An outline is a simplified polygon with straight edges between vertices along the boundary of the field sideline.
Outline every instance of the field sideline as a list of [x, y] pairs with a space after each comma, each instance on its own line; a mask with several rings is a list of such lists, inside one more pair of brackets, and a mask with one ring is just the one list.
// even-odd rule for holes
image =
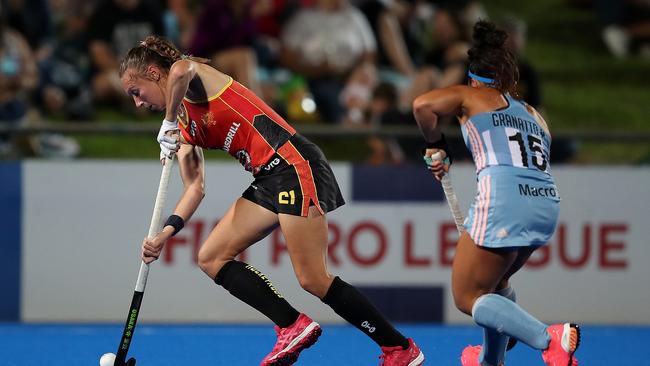
[[[138, 327], [130, 353], [136, 357], [138, 366], [231, 365], [258, 365], [260, 361], [273, 346], [275, 336], [271, 325], [159, 325], [143, 324]], [[105, 352], [115, 352], [123, 326], [117, 324], [83, 325], [53, 324], [6, 324], [0, 324], [0, 366], [91, 366], [99, 364], [99, 357]], [[618, 365], [650, 365], [645, 348], [650, 341], [650, 327], [600, 326], [583, 326], [583, 340], [577, 354], [581, 366]], [[379, 365], [379, 349], [357, 330], [349, 326], [325, 324], [323, 334], [318, 343], [304, 352], [296, 365], [323, 366], [348, 365], [352, 366]], [[460, 365], [459, 356], [463, 347], [480, 341], [481, 331], [478, 327], [431, 325], [400, 325], [399, 329], [416, 340], [421, 347], [427, 359], [424, 365]], [[508, 354], [507, 365], [543, 366], [540, 353], [520, 344]]]

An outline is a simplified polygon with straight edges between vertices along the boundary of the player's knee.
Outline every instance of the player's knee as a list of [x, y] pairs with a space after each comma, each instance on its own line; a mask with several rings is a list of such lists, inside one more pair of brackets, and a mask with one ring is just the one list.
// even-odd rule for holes
[[301, 287], [306, 291], [317, 297], [321, 298], [325, 296], [329, 287], [331, 280], [328, 276], [317, 275], [310, 273], [304, 273], [302, 274], [297, 274], [297, 279]]
[[471, 311], [473, 304], [473, 298], [470, 298], [466, 296], [454, 296], [454, 300], [456, 308], [462, 312], [468, 315], [471, 315]]
[[234, 256], [228, 256], [220, 255], [214, 251], [206, 250], [204, 245], [199, 251], [197, 257], [197, 263], [200, 269], [205, 273], [212, 278], [216, 275], [224, 264], [229, 261], [234, 259]]
[[487, 292], [481, 291], [477, 291], [475, 292], [454, 292], [454, 302], [457, 309], [466, 314], [472, 316], [472, 309], [476, 300]]

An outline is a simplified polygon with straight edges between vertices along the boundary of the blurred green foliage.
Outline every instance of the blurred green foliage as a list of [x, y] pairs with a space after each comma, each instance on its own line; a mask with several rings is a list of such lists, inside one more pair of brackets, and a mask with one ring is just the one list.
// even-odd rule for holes
[[[542, 0], [517, 2], [504, 0], [484, 1], [491, 17], [514, 15], [526, 21], [528, 25], [528, 44], [525, 54], [539, 72], [542, 85], [544, 113], [548, 120], [552, 131], [578, 129], [588, 131], [637, 131], [650, 132], [650, 87], [650, 59], [634, 56], [624, 59], [617, 59], [609, 53], [601, 40], [601, 28], [595, 13], [589, 6], [577, 7], [567, 0]], [[622, 163], [650, 163], [650, 144], [629, 144], [612, 141], [609, 143], [582, 143], [575, 162]]]

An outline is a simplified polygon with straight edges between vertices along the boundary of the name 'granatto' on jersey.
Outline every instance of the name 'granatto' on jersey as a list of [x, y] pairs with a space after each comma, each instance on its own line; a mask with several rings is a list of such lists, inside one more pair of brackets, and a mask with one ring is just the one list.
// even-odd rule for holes
[[543, 137], [545, 137], [545, 132], [537, 123], [506, 113], [496, 112], [491, 114], [492, 122], [495, 127], [503, 126], [515, 128], [528, 133]]

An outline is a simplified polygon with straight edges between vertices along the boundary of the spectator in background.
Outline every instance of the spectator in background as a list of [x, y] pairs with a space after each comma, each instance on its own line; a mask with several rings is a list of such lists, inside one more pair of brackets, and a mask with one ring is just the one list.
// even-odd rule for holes
[[262, 0], [267, 5], [260, 10], [255, 18], [255, 24], [258, 32], [255, 45], [260, 67], [267, 69], [275, 70], [281, 68], [280, 60], [281, 44], [281, 37], [282, 31], [285, 25], [301, 7], [310, 2], [310, 0]]
[[313, 7], [300, 9], [287, 23], [281, 37], [283, 49], [281, 56], [282, 63], [292, 71], [305, 76], [319, 112], [326, 122], [337, 123], [348, 121], [357, 122], [363, 118], [362, 107], [370, 102], [372, 91], [376, 83], [376, 72], [374, 62], [376, 43], [372, 30], [363, 14], [346, 0], [317, 0]]
[[[397, 89], [393, 84], [386, 82], [380, 82], [374, 90], [372, 99], [369, 110], [369, 121], [372, 126], [387, 125], [402, 125], [406, 126], [415, 122], [411, 111], [407, 113], [401, 110], [399, 104], [399, 97]], [[405, 161], [405, 155], [399, 139], [390, 136], [386, 137], [371, 135], [366, 142], [370, 150], [370, 155], [366, 160], [367, 163], [375, 165], [384, 164], [396, 164]]]
[[90, 19], [88, 48], [93, 68], [92, 85], [95, 100], [101, 102], [127, 102], [130, 107], [132, 102], [124, 96], [121, 86], [117, 68], [119, 59], [135, 44], [149, 35], [156, 34], [162, 34], [164, 30], [161, 9], [154, 3], [147, 0], [103, 0], [95, 10]]
[[[34, 54], [30, 48], [26, 38], [6, 25], [4, 18], [4, 8], [0, 7], [0, 123], [13, 124], [28, 123], [28, 113], [33, 111], [30, 101], [30, 96], [38, 84], [39, 80], [38, 70]], [[23, 155], [35, 155], [53, 157], [69, 157], [76, 156], [79, 152], [79, 147], [75, 141], [59, 135], [42, 134], [35, 136], [30, 136], [12, 141], [6, 136], [0, 136], [0, 156]]]
[[47, 0], [2, 0], [2, 2], [8, 26], [24, 36], [34, 54], [38, 63], [50, 57], [55, 39], [55, 35], [49, 5]]
[[[38, 83], [38, 74], [35, 59], [26, 39], [20, 34], [6, 25], [4, 9], [0, 4], [0, 123], [7, 124], [18, 124], [25, 116], [29, 108], [29, 95]], [[11, 154], [13, 149], [7, 136], [0, 135], [0, 156]]]
[[87, 120], [93, 117], [92, 94], [90, 86], [90, 62], [87, 51], [87, 41], [86, 34], [88, 27], [88, 19], [92, 11], [92, 4], [83, 0], [64, 0], [66, 1], [53, 2], [52, 13], [56, 37], [53, 43], [51, 56], [41, 62], [39, 66], [41, 81], [37, 91], [36, 100], [46, 115], [63, 117], [69, 120]]
[[417, 67], [414, 62], [407, 46], [406, 34], [402, 28], [401, 20], [410, 21], [411, 5], [400, 0], [361, 0], [359, 6], [371, 25], [375, 36], [378, 42], [377, 52], [378, 78], [380, 82], [389, 82], [397, 88], [398, 98], [398, 108], [410, 112], [410, 107], [415, 97], [433, 88], [439, 75], [438, 70], [430, 67]]
[[256, 28], [255, 17], [271, 9], [269, 0], [209, 0], [203, 4], [196, 17], [188, 46], [190, 54], [210, 59], [213, 66], [236, 79], [257, 94], [261, 94], [257, 76], [257, 59], [254, 46], [255, 40], [258, 33]]
[[[469, 39], [467, 29], [473, 27], [474, 17], [469, 15], [468, 9], [473, 9], [474, 1], [462, 1], [456, 2], [444, 0], [440, 0], [431, 5], [432, 2], [420, 4], [419, 14], [422, 19], [429, 19], [431, 29], [429, 31], [425, 29], [418, 35], [422, 50], [416, 57], [422, 63], [431, 68], [433, 73], [432, 88], [442, 88], [458, 84], [466, 84], [466, 74], [468, 63]], [[449, 138], [450, 149], [457, 160], [462, 160], [470, 157], [461, 137]], [[420, 159], [419, 154], [413, 154], [422, 146], [414, 139], [402, 139], [400, 142], [409, 157]], [[443, 126], [453, 126], [456, 121], [454, 117], [448, 116], [441, 116], [439, 123]], [[466, 24], [466, 18], [471, 25]], [[408, 99], [415, 100], [410, 95]]]
[[402, 29], [400, 19], [407, 14], [408, 5], [398, 0], [360, 0], [357, 5], [367, 18], [372, 28], [374, 34], [377, 40], [377, 63], [380, 68], [389, 68], [394, 70], [404, 77], [410, 77], [414, 75], [416, 69], [408, 50]]
[[433, 11], [433, 25], [431, 37], [432, 47], [430, 47], [424, 56], [424, 60], [425, 64], [433, 66], [438, 69], [440, 74], [436, 82], [436, 87], [445, 87], [463, 82], [465, 78], [465, 74], [467, 67], [467, 53], [469, 49], [469, 45], [465, 23], [464, 25], [461, 11], [453, 7], [446, 8], [438, 7]]
[[167, 37], [171, 41], [177, 41], [182, 49], [187, 50], [191, 41], [194, 29], [195, 15], [197, 12], [198, 5], [196, 1], [186, 0], [160, 0], [161, 5], [165, 5], [167, 9], [166, 22], [171, 22], [166, 24], [168, 28], [166, 33]]
[[609, 51], [616, 57], [624, 57], [633, 52], [638, 52], [650, 58], [650, 2], [646, 0], [595, 0], [596, 10], [603, 24], [602, 38]]
[[488, 15], [482, 3], [476, 0], [424, 0], [437, 8], [447, 9], [454, 11], [459, 17], [464, 28], [463, 32], [468, 35], [472, 33], [472, 30], [475, 23], [482, 19], [487, 19]]

